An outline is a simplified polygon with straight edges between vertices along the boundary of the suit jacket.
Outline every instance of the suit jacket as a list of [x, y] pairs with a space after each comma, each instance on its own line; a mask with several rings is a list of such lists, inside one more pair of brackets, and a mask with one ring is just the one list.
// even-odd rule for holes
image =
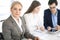
[[[46, 9], [44, 12], [44, 25], [47, 30], [48, 25], [49, 26], [52, 28], [55, 28], [53, 27], [52, 18], [52, 14], [50, 10], [51, 9]], [[57, 24], [60, 25], [60, 10], [58, 9], [56, 10], [58, 11], [57, 18]]]
[[3, 35], [5, 40], [20, 40], [25, 37], [27, 38], [31, 38], [34, 39], [34, 36], [30, 34], [25, 24], [24, 17], [21, 17], [22, 23], [23, 34], [20, 30], [20, 29], [13, 18], [11, 16], [3, 22], [2, 29]]

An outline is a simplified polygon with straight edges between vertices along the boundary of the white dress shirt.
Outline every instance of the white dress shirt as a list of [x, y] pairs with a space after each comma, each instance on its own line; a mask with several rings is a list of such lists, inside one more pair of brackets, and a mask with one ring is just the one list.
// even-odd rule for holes
[[12, 16], [14, 15], [11, 15], [12, 17], [15, 21], [19, 27], [21, 31], [22, 32], [23, 32], [22, 27], [21, 28], [22, 22], [20, 18], [19, 17], [19, 22]]
[[43, 26], [43, 20], [41, 19], [40, 18], [38, 14], [29, 13], [24, 15], [26, 23], [27, 26], [31, 34], [33, 32], [37, 29], [37, 25], [39, 27]]

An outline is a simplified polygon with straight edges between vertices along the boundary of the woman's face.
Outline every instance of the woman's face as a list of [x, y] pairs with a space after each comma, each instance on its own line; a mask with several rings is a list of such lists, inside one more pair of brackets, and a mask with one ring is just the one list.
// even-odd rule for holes
[[38, 13], [40, 10], [40, 6], [37, 6], [33, 11], [36, 13]]
[[21, 13], [22, 6], [20, 4], [16, 4], [16, 6], [15, 4], [11, 10], [12, 14], [15, 18], [19, 18]]

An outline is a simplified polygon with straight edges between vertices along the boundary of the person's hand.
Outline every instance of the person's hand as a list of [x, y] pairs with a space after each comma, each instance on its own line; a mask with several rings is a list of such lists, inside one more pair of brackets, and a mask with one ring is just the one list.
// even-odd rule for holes
[[[36, 37], [34, 39], [35, 40], [40, 40], [40, 38]], [[33, 40], [33, 39], [29, 38], [26, 40]]]
[[52, 28], [50, 26], [47, 27], [47, 28], [49, 32]]
[[56, 26], [55, 29], [56, 30], [58, 31], [58, 26]]
[[36, 28], [38, 31], [40, 27], [38, 26], [36, 26]]
[[34, 40], [40, 40], [40, 38], [36, 37], [35, 36]]
[[31, 39], [26, 39], [29, 40], [33, 40]]
[[42, 31], [45, 31], [45, 28], [44, 27], [40, 27], [41, 32]]
[[56, 29], [59, 30], [60, 30], [60, 26], [58, 24]]

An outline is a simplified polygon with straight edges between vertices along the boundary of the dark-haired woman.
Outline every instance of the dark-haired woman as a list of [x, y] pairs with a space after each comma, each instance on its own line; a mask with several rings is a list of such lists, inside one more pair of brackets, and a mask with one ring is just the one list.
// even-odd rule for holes
[[41, 5], [39, 1], [33, 1], [31, 5], [27, 11], [26, 12], [24, 16], [25, 18], [26, 24], [30, 32], [30, 33], [34, 35], [33, 33], [37, 31], [37, 30], [42, 31], [46, 30], [44, 29], [42, 21], [44, 21], [40, 19], [38, 13], [40, 10], [40, 5]]

